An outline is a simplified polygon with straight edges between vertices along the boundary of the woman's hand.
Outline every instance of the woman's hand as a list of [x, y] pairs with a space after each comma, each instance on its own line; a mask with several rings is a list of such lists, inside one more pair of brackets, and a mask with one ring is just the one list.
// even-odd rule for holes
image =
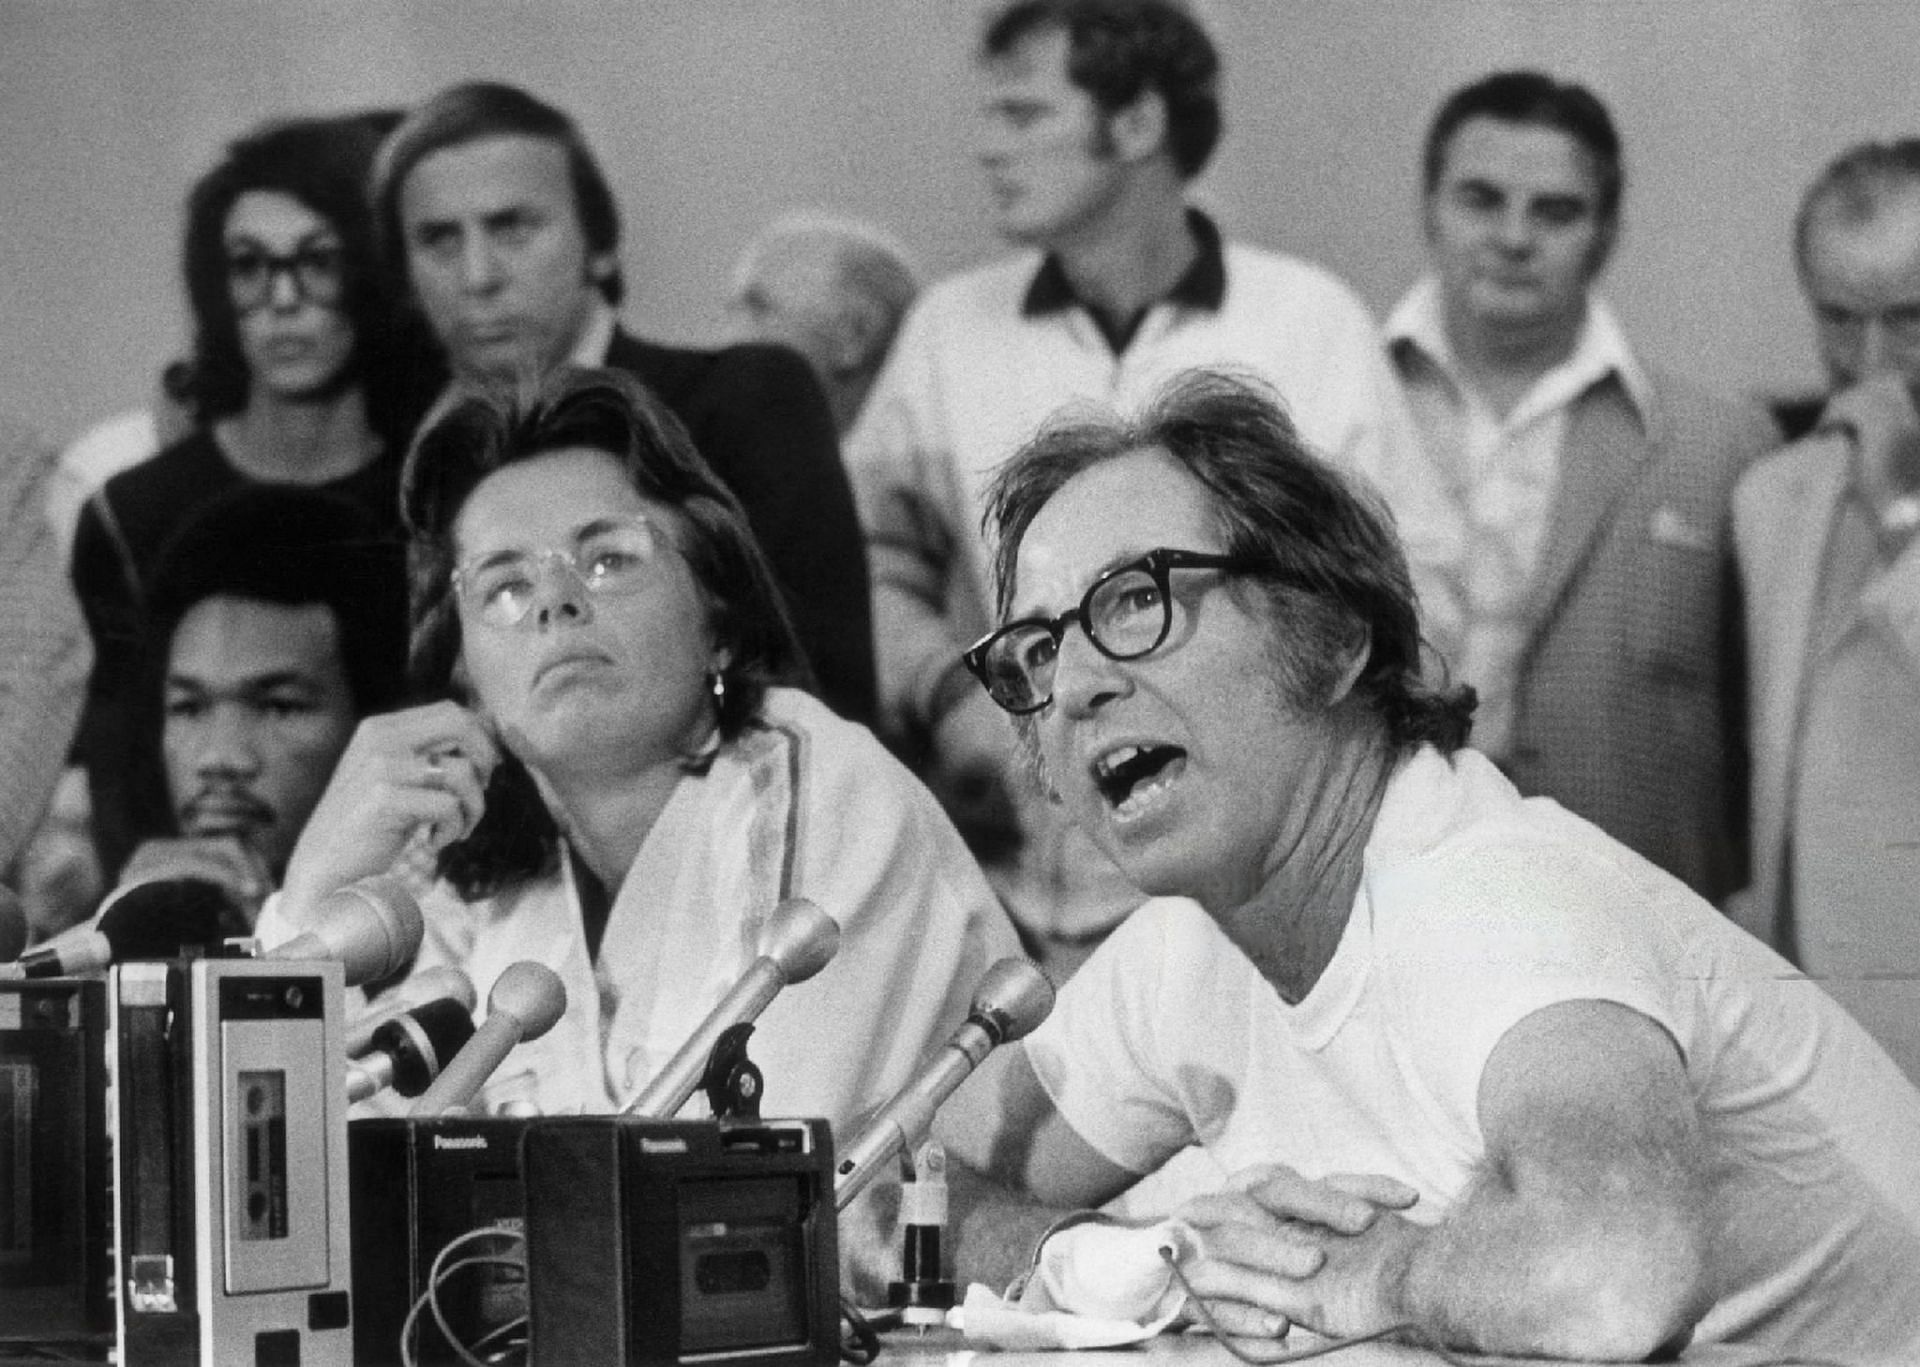
[[290, 859], [283, 888], [283, 914], [296, 926], [321, 898], [356, 879], [388, 871], [419, 831], [433, 853], [470, 833], [484, 811], [484, 787], [501, 752], [477, 713], [449, 701], [364, 719], [343, 754]]

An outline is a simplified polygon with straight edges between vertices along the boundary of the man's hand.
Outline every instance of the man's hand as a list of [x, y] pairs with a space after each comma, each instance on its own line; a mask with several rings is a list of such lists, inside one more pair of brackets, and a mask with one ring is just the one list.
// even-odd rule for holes
[[427, 843], [434, 852], [469, 834], [483, 813], [485, 786], [499, 757], [499, 748], [476, 713], [449, 701], [363, 720], [343, 754], [289, 861], [284, 888], [287, 918], [298, 926], [304, 913], [326, 895], [359, 878], [388, 871], [418, 831], [427, 831]]
[[1851, 482], [1856, 496], [1870, 517], [1883, 562], [1892, 563], [1920, 530], [1920, 411], [1920, 394], [1898, 373], [1884, 372], [1870, 375], [1845, 392], [1843, 402], [1856, 420], [1853, 430]]
[[1347, 1337], [1379, 1333], [1407, 1322], [1400, 1295], [1407, 1268], [1426, 1230], [1392, 1211], [1382, 1211], [1367, 1228], [1349, 1235], [1318, 1226], [1300, 1226], [1300, 1236], [1322, 1255], [1319, 1268], [1292, 1287], [1293, 1302], [1288, 1315], [1294, 1323], [1327, 1337]]
[[[1285, 1335], [1296, 1320], [1320, 1331], [1322, 1310], [1337, 1300], [1340, 1313], [1358, 1320], [1384, 1302], [1392, 1255], [1406, 1232], [1417, 1228], [1394, 1213], [1414, 1205], [1419, 1193], [1391, 1177], [1369, 1174], [1339, 1174], [1315, 1181], [1279, 1165], [1263, 1165], [1237, 1173], [1228, 1188], [1189, 1200], [1176, 1214], [1200, 1236], [1200, 1254], [1181, 1263], [1188, 1284], [1224, 1333], [1233, 1338], [1270, 1342]], [[1384, 1223], [1393, 1229], [1368, 1239]]]
[[156, 839], [143, 842], [130, 857], [121, 874], [121, 884], [178, 879], [194, 879], [219, 885], [243, 912], [250, 928], [263, 900], [274, 890], [271, 874], [259, 853], [246, 841], [235, 835]]

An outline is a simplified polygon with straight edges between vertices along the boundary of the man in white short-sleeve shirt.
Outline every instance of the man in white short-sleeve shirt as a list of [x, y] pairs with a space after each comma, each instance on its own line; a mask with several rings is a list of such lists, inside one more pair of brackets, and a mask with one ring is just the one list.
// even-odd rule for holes
[[1390, 1335], [1449, 1348], [1583, 1360], [1637, 1360], [1693, 1342], [1722, 1342], [1849, 1362], [1920, 1358], [1920, 1092], [1831, 998], [1673, 877], [1549, 799], [1525, 799], [1489, 759], [1466, 747], [1472, 692], [1427, 681], [1407, 566], [1386, 518], [1300, 440], [1269, 391], [1205, 371], [1183, 378], [1135, 417], [1105, 416], [1038, 438], [1012, 460], [990, 494], [1002, 625], [966, 657], [991, 699], [1017, 716], [1031, 754], [1068, 815], [1152, 898], [1067, 983], [1052, 1018], [1000, 1063], [982, 1093], [999, 1106], [994, 1175], [1023, 1192], [1001, 1203], [971, 1192], [960, 1222], [962, 1271], [993, 1273], [991, 1255], [1079, 1208], [1102, 1205], [1194, 1143], [1229, 1175], [1173, 1212], [1194, 1237], [1170, 1241], [1192, 1294], [1231, 1335], [1272, 1341], [1296, 1322], [1325, 1336]]
[[1076, 1134], [1120, 1167], [1145, 1174], [1186, 1143], [1202, 1143], [1228, 1173], [1279, 1162], [1313, 1178], [1350, 1170], [1392, 1174], [1420, 1192], [1407, 1218], [1429, 1224], [1453, 1209], [1488, 1159], [1476, 1099], [1489, 1056], [1517, 1022], [1559, 1001], [1615, 1002], [1657, 1023], [1678, 1045], [1709, 1165], [1717, 1297], [1694, 1331], [1701, 1342], [1752, 1338], [1799, 1348], [1913, 1344], [1920, 1333], [1920, 1305], [1899, 1291], [1920, 1279], [1920, 1101], [1829, 997], [1679, 883], [1550, 802], [1524, 799], [1477, 752], [1421, 750], [1395, 773], [1373, 830], [1354, 912], [1325, 972], [1303, 1000], [1288, 1004], [1195, 902], [1165, 897], [1148, 902], [1064, 989], [1053, 1015], [1024, 1046], [1039, 1081]]

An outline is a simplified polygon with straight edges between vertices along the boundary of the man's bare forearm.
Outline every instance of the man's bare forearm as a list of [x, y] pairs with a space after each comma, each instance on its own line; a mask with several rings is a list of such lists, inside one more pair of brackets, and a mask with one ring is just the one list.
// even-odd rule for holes
[[1576, 1188], [1521, 1193], [1507, 1173], [1491, 1165], [1442, 1223], [1419, 1231], [1383, 1271], [1383, 1292], [1393, 1314], [1431, 1342], [1483, 1351], [1604, 1360], [1639, 1360], [1684, 1334], [1698, 1311], [1704, 1262], [1704, 1231], [1698, 1201], [1683, 1174], [1649, 1184], [1644, 1166], [1627, 1164], [1591, 1175]]
[[1037, 1244], [1051, 1226], [1070, 1212], [1070, 1208], [1049, 1206], [950, 1159], [948, 1172], [950, 1208], [949, 1235], [953, 1243], [955, 1280], [962, 1286], [978, 1282], [999, 1291], [1028, 1270]]

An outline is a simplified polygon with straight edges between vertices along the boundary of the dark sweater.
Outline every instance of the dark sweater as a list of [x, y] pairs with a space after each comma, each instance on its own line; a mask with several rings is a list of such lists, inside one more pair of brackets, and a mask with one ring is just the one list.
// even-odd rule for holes
[[[209, 431], [198, 428], [153, 457], [114, 476], [83, 505], [75, 535], [71, 575], [93, 641], [95, 658], [76, 748], [89, 773], [96, 841], [105, 871], [112, 877], [146, 832], [144, 819], [133, 812], [127, 769], [135, 738], [130, 734], [144, 613], [153, 575], [168, 540], [199, 511], [223, 494], [257, 481], [230, 463]], [[391, 450], [347, 477], [317, 487], [365, 507], [379, 530], [401, 543], [398, 500], [400, 457]]]

